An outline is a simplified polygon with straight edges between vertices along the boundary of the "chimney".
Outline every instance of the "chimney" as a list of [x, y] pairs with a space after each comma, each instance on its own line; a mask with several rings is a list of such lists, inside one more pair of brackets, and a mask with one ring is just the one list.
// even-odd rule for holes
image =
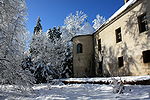
[[130, 0], [124, 0], [125, 4], [126, 3]]

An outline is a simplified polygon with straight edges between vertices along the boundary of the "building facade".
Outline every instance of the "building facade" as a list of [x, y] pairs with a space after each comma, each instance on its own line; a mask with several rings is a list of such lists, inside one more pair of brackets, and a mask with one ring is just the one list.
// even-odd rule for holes
[[[125, 4], [113, 15], [109, 18], [107, 22], [102, 25], [96, 32], [90, 35], [87, 35], [77, 36], [72, 39], [73, 41], [73, 65], [74, 77], [97, 76], [117, 76], [138, 75], [149, 75], [150, 73], [150, 28], [149, 30], [150, 24], [150, 0], [125, 0]], [[81, 45], [83, 51], [79, 53], [78, 50], [80, 50], [80, 46], [77, 45]]]
[[73, 67], [74, 77], [90, 77], [95, 76], [95, 70], [93, 66], [94, 64], [94, 52], [93, 54], [94, 50], [93, 35], [80, 35], [73, 38]]

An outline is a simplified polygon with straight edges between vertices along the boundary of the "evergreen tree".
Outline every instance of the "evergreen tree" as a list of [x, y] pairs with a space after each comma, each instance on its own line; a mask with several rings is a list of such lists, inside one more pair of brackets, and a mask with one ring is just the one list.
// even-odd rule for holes
[[63, 68], [61, 66], [62, 58], [63, 60], [65, 55], [63, 54], [65, 51], [64, 45], [62, 41], [61, 36], [60, 28], [58, 27], [59, 28], [54, 27], [54, 28], [48, 30], [46, 34], [42, 34], [41, 30], [40, 33], [36, 34], [33, 35], [32, 41], [30, 45], [30, 49], [31, 59], [33, 63], [34, 69], [35, 67], [34, 75], [36, 79], [36, 83], [44, 83], [49, 81], [49, 79], [57, 78], [61, 77], [61, 75]]
[[63, 71], [61, 76], [63, 77], [61, 78], [66, 78], [73, 77], [73, 60], [71, 48], [68, 46], [67, 47], [65, 54], [65, 58], [62, 63], [62, 65]]
[[31, 59], [31, 56], [28, 57], [28, 56], [24, 58], [21, 65], [23, 69], [24, 70], [29, 71], [33, 74], [35, 70], [34, 66], [33, 68], [33, 63]]
[[40, 22], [41, 22], [41, 21], [40, 17], [38, 17], [36, 25], [34, 28], [34, 34], [40, 34], [42, 31], [42, 26]]
[[31, 42], [29, 51], [30, 51], [31, 58], [32, 60], [36, 58], [37, 58], [37, 57], [39, 54], [41, 50], [42, 48], [43, 50], [43, 45], [44, 37], [42, 33], [42, 26], [40, 22], [41, 22], [41, 21], [40, 17], [38, 17], [36, 25], [34, 28], [34, 33], [32, 37], [32, 41]]
[[[60, 27], [56, 28], [55, 26], [53, 29], [49, 29], [47, 32], [48, 38], [51, 39], [52, 42], [58, 41], [57, 40], [61, 38], [61, 34], [62, 34], [60, 30]], [[54, 40], [55, 40], [55, 41], [54, 41]]]

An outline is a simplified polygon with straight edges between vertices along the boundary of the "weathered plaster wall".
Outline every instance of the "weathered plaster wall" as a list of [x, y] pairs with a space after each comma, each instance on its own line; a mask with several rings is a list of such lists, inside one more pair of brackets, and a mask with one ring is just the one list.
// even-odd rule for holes
[[[85, 35], [83, 36], [78, 36], [73, 38], [73, 67], [74, 77], [89, 77], [94, 76], [94, 71], [95, 73], [94, 69], [93, 56], [94, 58], [93, 54], [94, 56], [93, 43], [93, 36], [91, 35]], [[81, 43], [83, 47], [83, 53], [77, 53], [77, 44], [80, 43]]]
[[[150, 0], [139, 0], [139, 2], [135, 4], [135, 6], [134, 7], [130, 7], [124, 14], [116, 19], [111, 23], [107, 26], [102, 28], [95, 34], [94, 35], [95, 43], [94, 41], [95, 57], [96, 73], [98, 76], [98, 63], [100, 59], [100, 55], [98, 51], [98, 47], [97, 43], [98, 39], [101, 39], [102, 43], [103, 55], [103, 74], [106, 75], [116, 76], [120, 75], [146, 75], [150, 74], [150, 63], [143, 63], [143, 60], [142, 51], [149, 50], [150, 50], [150, 29], [149, 30], [145, 32], [141, 33], [139, 33], [139, 30], [137, 17], [142, 14], [145, 13], [147, 14], [148, 23], [149, 27], [150, 28]], [[121, 27], [122, 41], [118, 43], [116, 43], [116, 39], [115, 30], [120, 27]], [[124, 60], [124, 66], [120, 68], [118, 68], [118, 57], [121, 57], [119, 56], [123, 56]]]

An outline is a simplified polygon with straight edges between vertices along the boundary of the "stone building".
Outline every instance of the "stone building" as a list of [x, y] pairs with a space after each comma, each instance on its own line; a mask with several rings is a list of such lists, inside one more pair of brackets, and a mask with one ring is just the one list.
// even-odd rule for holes
[[74, 77], [80, 77], [113, 76], [117, 76], [138, 75], [149, 75], [150, 73], [150, 29], [149, 31], [150, 23], [150, 0], [125, 0], [125, 4], [100, 27], [95, 33], [88, 35], [82, 35], [76, 36], [72, 39], [73, 43], [73, 65]]

